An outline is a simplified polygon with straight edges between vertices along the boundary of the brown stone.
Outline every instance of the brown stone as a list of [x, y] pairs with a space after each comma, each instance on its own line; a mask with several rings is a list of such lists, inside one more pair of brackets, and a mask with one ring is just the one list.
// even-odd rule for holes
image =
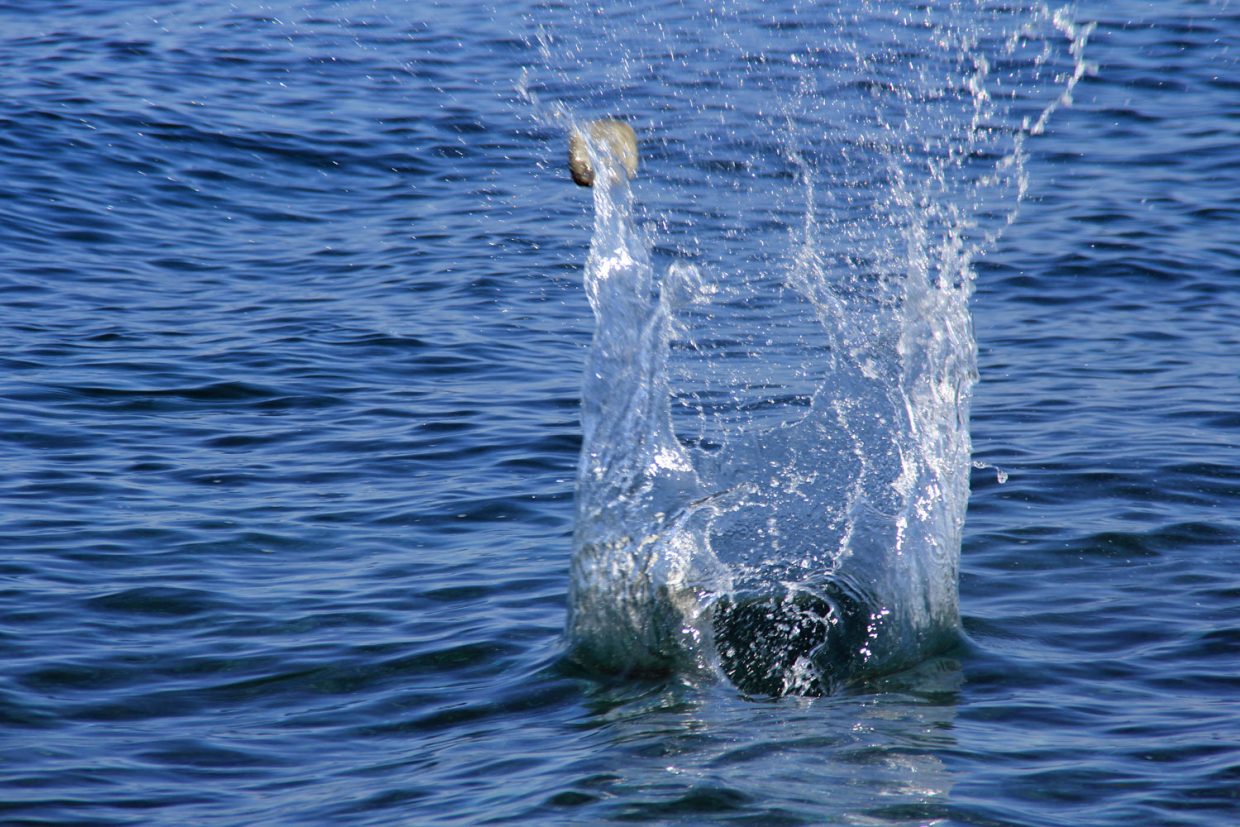
[[[590, 141], [597, 155], [612, 169], [612, 173], [618, 177], [621, 167], [630, 179], [635, 176], [638, 165], [638, 152], [635, 132], [627, 123], [617, 120], [605, 119], [590, 122], [588, 126]], [[583, 187], [591, 187], [595, 179], [595, 173], [585, 137], [580, 131], [574, 130], [569, 139], [569, 166], [574, 182]]]

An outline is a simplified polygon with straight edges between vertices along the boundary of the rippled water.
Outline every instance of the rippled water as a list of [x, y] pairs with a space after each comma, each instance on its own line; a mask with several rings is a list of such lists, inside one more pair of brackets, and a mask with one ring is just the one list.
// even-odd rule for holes
[[[0, 2], [0, 360], [0, 654], [0, 819], [12, 823], [172, 824], [733, 823], [780, 824], [1232, 824], [1240, 799], [1240, 292], [1240, 14], [1228, 2], [1081, 3], [1075, 20], [1097, 23], [1083, 56], [1095, 66], [1027, 148], [1028, 195], [1016, 220], [980, 260], [971, 304], [980, 366], [971, 427], [975, 469], [960, 559], [964, 644], [909, 671], [824, 698], [747, 699], [723, 682], [599, 678], [562, 662], [582, 375], [594, 323], [580, 281], [590, 239], [590, 203], [563, 170], [563, 133], [540, 119], [527, 93], [557, 60], [558, 5], [397, 2], [202, 4], [87, 1], [41, 5]], [[722, 150], [685, 142], [698, 123], [644, 113], [671, 128], [636, 182], [663, 254], [762, 271], [764, 249], [788, 249], [788, 202], [762, 204], [727, 189], [748, 172]], [[817, 25], [813, 11], [736, 4], [756, 42]], [[727, 100], [748, 73], [684, 64], [679, 88], [691, 101]], [[694, 8], [622, 2], [616, 8], [683, 20]], [[855, 2], [859, 16], [903, 7]]]

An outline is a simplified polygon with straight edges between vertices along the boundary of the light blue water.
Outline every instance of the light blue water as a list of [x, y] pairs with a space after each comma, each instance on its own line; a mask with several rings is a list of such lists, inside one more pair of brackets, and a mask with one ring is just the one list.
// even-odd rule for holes
[[[1240, 16], [1229, 3], [1084, 3], [1059, 22], [1096, 23], [1082, 55], [1039, 8], [938, 8], [860, 2], [823, 10], [784, 4], [609, 4], [599, 23], [558, 4], [471, 5], [417, 2], [270, 3], [248, 6], [89, 2], [0, 5], [0, 657], [0, 821], [21, 824], [931, 823], [985, 825], [1232, 824], [1240, 811], [1240, 550], [1240, 65]], [[564, 662], [584, 373], [595, 325], [582, 282], [593, 233], [591, 195], [568, 181], [557, 101], [582, 117], [623, 113], [643, 131], [643, 167], [632, 192], [656, 270], [691, 263], [730, 305], [688, 305], [668, 351], [675, 433], [706, 453], [719, 436], [798, 423], [846, 328], [826, 329], [797, 272], [858, 273], [917, 258], [909, 217], [930, 215], [926, 237], [978, 243], [969, 305], [979, 367], [969, 432], [974, 468], [959, 558], [960, 643], [905, 670], [822, 697], [758, 698], [684, 670], [660, 678], [608, 677]], [[1000, 179], [955, 178], [944, 199], [971, 208], [978, 230], [944, 235], [945, 213], [886, 198], [961, 132], [918, 152], [914, 138], [972, 121], [967, 87], [906, 118], [889, 94], [975, 73], [977, 54], [1018, 93], [996, 126], [1045, 110], [1084, 61], [1094, 65]], [[880, 358], [894, 307], [860, 281], [844, 303]], [[960, 169], [995, 168], [1018, 132], [996, 130]], [[1016, 18], [1032, 24], [1009, 66], [1000, 46]], [[744, 554], [743, 526], [717, 539], [722, 554]], [[820, 449], [803, 474], [837, 468], [839, 452]], [[744, 564], [798, 560], [783, 547]], [[1046, 72], [1028, 70], [1047, 44]]]

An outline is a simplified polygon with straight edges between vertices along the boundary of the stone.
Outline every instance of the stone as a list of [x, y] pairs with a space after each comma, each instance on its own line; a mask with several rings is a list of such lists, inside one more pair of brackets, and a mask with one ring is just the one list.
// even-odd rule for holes
[[613, 181], [618, 180], [620, 168], [624, 170], [630, 180], [636, 175], [638, 164], [638, 153], [636, 135], [633, 129], [625, 122], [612, 119], [591, 121], [588, 125], [589, 141], [580, 130], [574, 129], [569, 141], [569, 166], [574, 182], [583, 187], [592, 187], [596, 175], [590, 152], [590, 145], [594, 147], [595, 156], [612, 169]]

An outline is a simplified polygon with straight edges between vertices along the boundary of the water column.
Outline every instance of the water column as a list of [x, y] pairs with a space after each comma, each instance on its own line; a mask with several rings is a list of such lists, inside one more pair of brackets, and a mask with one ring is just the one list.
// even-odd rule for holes
[[603, 176], [593, 189], [594, 225], [584, 283], [597, 324], [583, 387], [583, 431], [568, 637], [573, 656], [602, 669], [724, 675], [746, 691], [765, 694], [816, 693], [904, 666], [951, 645], [959, 635], [957, 573], [970, 467], [968, 416], [977, 360], [968, 309], [976, 260], [1011, 220], [1024, 189], [1023, 147], [1081, 76], [1083, 39], [1066, 14], [1038, 6], [999, 9], [954, 3], [913, 7], [883, 3], [805, 10], [793, 3], [723, 4], [709, 12], [635, 2], [589, 17], [570, 11], [548, 20], [541, 45], [549, 82], [526, 87], [545, 121], [575, 131], [601, 110], [631, 112], [645, 142], [642, 177]]

